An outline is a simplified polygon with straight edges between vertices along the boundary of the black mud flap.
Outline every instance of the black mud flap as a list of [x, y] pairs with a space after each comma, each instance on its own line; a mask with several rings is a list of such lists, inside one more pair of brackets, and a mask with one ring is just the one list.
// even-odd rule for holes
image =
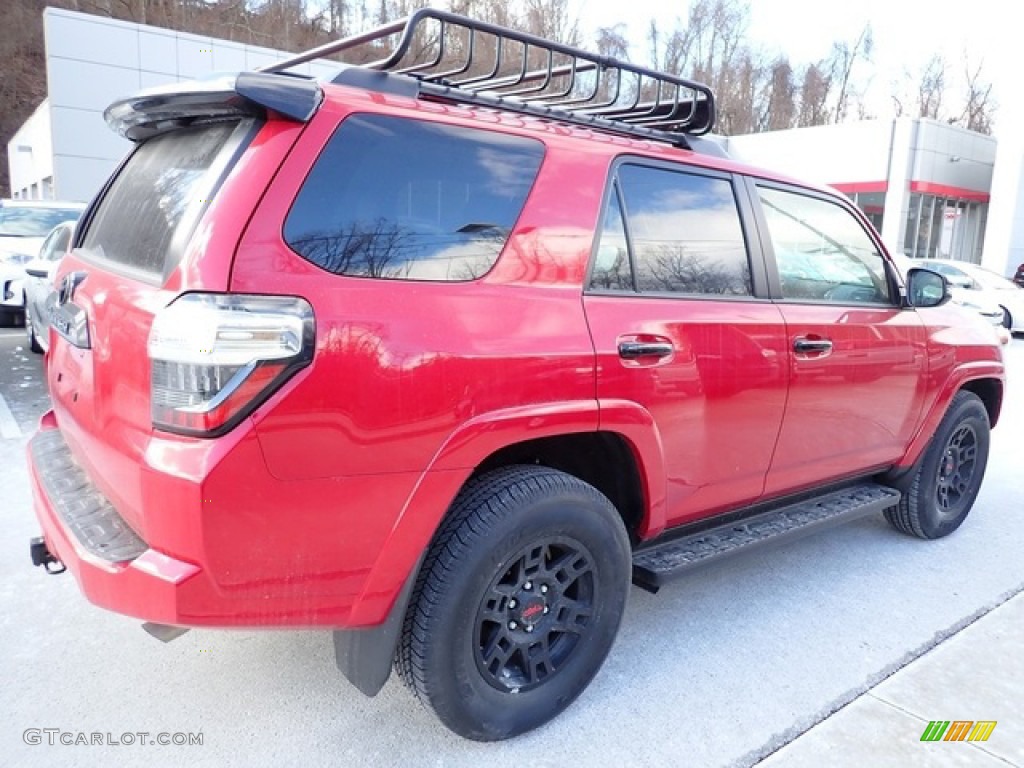
[[402, 630], [406, 613], [423, 559], [421, 555], [398, 596], [386, 620], [378, 626], [364, 629], [336, 630], [332, 633], [337, 666], [344, 675], [359, 691], [370, 697], [376, 696], [390, 677], [394, 656]]

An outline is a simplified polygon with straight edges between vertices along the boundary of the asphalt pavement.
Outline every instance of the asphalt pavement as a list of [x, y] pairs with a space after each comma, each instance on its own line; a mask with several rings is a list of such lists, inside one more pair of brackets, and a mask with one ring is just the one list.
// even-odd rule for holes
[[[473, 766], [496, 764], [540, 766], [722, 766], [781, 765], [874, 765], [850, 743], [901, 744], [911, 764], [970, 765], [978, 745], [946, 744], [972, 753], [940, 753], [920, 741], [921, 719], [1000, 720], [991, 740], [995, 764], [1019, 765], [1012, 751], [998, 752], [996, 739], [1019, 734], [1024, 702], [1020, 688], [992, 693], [992, 673], [959, 676], [943, 709], [931, 711], [913, 686], [894, 693], [881, 689], [910, 674], [943, 681], [938, 672], [916, 672], [938, 653], [948, 653], [946, 665], [963, 665], [970, 634], [1014, 610], [998, 624], [1011, 639], [993, 652], [996, 661], [1020, 640], [1020, 594], [1024, 589], [1024, 471], [1024, 339], [1017, 338], [1005, 349], [1011, 379], [1001, 424], [994, 432], [989, 470], [975, 509], [958, 533], [937, 542], [923, 542], [895, 533], [879, 515], [698, 573], [653, 595], [633, 589], [618, 640], [603, 670], [577, 703], [553, 723], [508, 743], [480, 744], [463, 741], [447, 731], [393, 678], [375, 700], [361, 696], [337, 673], [327, 632], [265, 631], [194, 631], [166, 646], [146, 635], [135, 621], [88, 605], [70, 576], [46, 576], [28, 562], [27, 540], [39, 532], [31, 511], [24, 456], [26, 439], [45, 404], [40, 357], [29, 353], [22, 333], [0, 328], [0, 526], [0, 713], [0, 766], [68, 765], [225, 766]], [[874, 697], [917, 717], [879, 721], [848, 719]], [[982, 694], [1003, 699], [1000, 717], [972, 708]], [[202, 744], [149, 744], [165, 732], [170, 740], [201, 734]], [[793, 752], [815, 740], [822, 751], [802, 756]]]

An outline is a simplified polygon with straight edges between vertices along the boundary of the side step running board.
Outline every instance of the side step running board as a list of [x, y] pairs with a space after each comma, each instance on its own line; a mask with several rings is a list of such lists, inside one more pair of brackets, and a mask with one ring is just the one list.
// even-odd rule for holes
[[865, 482], [745, 518], [638, 550], [633, 557], [633, 583], [654, 593], [668, 581], [706, 565], [718, 562], [730, 556], [751, 551], [763, 546], [787, 542], [837, 524], [882, 511], [897, 504], [900, 498], [898, 490], [870, 482]]

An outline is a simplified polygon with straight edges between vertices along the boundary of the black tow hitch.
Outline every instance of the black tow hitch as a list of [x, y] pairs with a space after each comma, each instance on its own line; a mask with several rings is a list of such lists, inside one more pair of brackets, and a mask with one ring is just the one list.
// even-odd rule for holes
[[52, 575], [63, 573], [66, 571], [66, 567], [48, 550], [45, 540], [41, 537], [35, 537], [30, 540], [30, 555], [34, 566], [43, 566], [47, 572]]

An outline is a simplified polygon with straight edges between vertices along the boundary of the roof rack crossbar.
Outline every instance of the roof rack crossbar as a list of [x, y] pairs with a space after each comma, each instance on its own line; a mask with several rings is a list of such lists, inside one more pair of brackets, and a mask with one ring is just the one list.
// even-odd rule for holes
[[445, 50], [445, 41], [446, 37], [442, 23], [441, 32], [438, 37], [437, 52], [432, 60], [415, 64], [402, 68], [395, 69], [394, 72], [398, 74], [414, 74], [426, 70], [434, 69], [444, 60]]
[[[515, 92], [505, 90], [522, 84], [531, 83], [555, 77], [563, 77], [574, 73], [569, 64], [562, 67], [547, 69], [539, 69], [494, 80], [482, 86], [473, 86], [467, 90], [486, 90], [493, 91], [502, 95], [511, 95]], [[466, 81], [454, 80], [449, 85], [461, 88], [466, 87]], [[592, 71], [598, 67], [593, 64], [583, 64], [584, 69], [578, 69], [575, 71]], [[556, 93], [550, 95], [550, 98], [556, 98], [562, 94]]]
[[[547, 63], [540, 80], [539, 84], [513, 90], [506, 90], [502, 91], [503, 95], [516, 96], [518, 97], [537, 93], [540, 94], [545, 93], [552, 84], [554, 63], [553, 59], [554, 55], [550, 50], [546, 52]], [[569, 71], [564, 74], [571, 74]]]
[[[454, 80], [450, 83], [464, 89], [477, 83], [490, 81], [497, 76], [502, 67], [504, 54], [504, 39], [499, 38], [496, 42], [494, 63], [490, 70], [478, 75], [472, 76], [457, 80]], [[439, 82], [445, 82], [449, 79], [443, 73], [439, 73], [431, 77], [431, 80]], [[470, 64], [466, 69], [467, 72], [472, 65], [472, 50], [466, 50], [470, 60]]]
[[[448, 80], [456, 76], [462, 75], [469, 71], [473, 63], [471, 52], [475, 38], [476, 31], [473, 29], [469, 30], [467, 49], [465, 61], [459, 66], [446, 70], [440, 72], [434, 73], [433, 77], [440, 80]], [[500, 57], [500, 49], [499, 47], [498, 56]], [[497, 59], [500, 65], [500, 58]]]
[[[715, 98], [709, 86], [668, 73], [660, 72], [527, 33], [432, 8], [423, 8], [406, 17], [361, 34], [330, 42], [261, 69], [270, 72], [281, 72], [295, 66], [329, 56], [340, 56], [351, 64], [366, 56], [367, 48], [383, 56], [359, 67], [416, 79], [420, 96], [513, 111], [686, 146], [686, 136], [704, 135], [714, 126]], [[364, 49], [357, 57], [353, 49]]]

